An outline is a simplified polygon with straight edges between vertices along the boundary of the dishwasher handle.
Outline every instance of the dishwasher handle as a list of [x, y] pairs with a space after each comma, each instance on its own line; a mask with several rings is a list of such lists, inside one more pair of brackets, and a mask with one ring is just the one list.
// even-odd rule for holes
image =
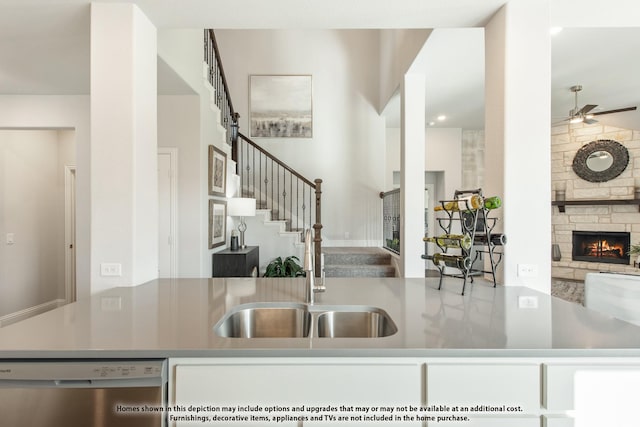
[[148, 387], [157, 387], [163, 385], [164, 379], [160, 377], [154, 377], [150, 378], [136, 378], [114, 379], [66, 379], [62, 380], [58, 379], [46, 380], [31, 379], [11, 380], [0, 380], [0, 389], [7, 388], [125, 388]]

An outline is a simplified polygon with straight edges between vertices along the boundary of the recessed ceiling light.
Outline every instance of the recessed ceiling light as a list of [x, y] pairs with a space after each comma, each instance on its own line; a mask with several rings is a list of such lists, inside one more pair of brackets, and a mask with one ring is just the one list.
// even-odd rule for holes
[[432, 121], [428, 123], [430, 127], [431, 126], [434, 126], [436, 123]]
[[560, 33], [563, 29], [562, 27], [552, 27], [551, 26], [550, 31], [551, 36], [554, 36]]
[[447, 117], [444, 115], [439, 115], [437, 118], [438, 121], [442, 121], [446, 120]]

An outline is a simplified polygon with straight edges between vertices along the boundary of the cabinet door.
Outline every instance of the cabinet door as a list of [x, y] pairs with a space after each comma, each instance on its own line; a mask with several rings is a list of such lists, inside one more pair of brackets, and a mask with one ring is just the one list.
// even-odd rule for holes
[[502, 364], [498, 365], [486, 364], [466, 364], [462, 363], [442, 365], [432, 364], [427, 365], [427, 399], [428, 405], [445, 405], [451, 407], [462, 406], [473, 408], [479, 405], [489, 406], [496, 409], [485, 411], [480, 408], [472, 413], [487, 412], [491, 415], [511, 416], [540, 411], [540, 367], [536, 364]]
[[558, 416], [543, 416], [543, 427], [575, 427], [575, 421], [572, 417]]
[[532, 417], [504, 417], [500, 418], [494, 417], [481, 418], [477, 417], [465, 422], [448, 421], [440, 422], [436, 424], [439, 427], [458, 427], [462, 426], [467, 427], [541, 427], [541, 423], [540, 418], [531, 416]]
[[[420, 366], [416, 364], [341, 364], [302, 363], [298, 364], [254, 364], [176, 365], [175, 396], [176, 404], [186, 407], [193, 405], [208, 405], [215, 407], [261, 406], [262, 410], [250, 409], [249, 412], [257, 416], [296, 416], [295, 408], [305, 408], [297, 413], [307, 415], [309, 407], [319, 407], [314, 420], [308, 419], [303, 425], [339, 425], [337, 415], [348, 416], [343, 424], [354, 425], [355, 421], [348, 417], [363, 415], [366, 408], [411, 405], [418, 406], [421, 399], [421, 383]], [[284, 421], [277, 425], [297, 425], [296, 421]], [[245, 424], [234, 422], [233, 426], [258, 425], [249, 421]], [[372, 424], [365, 422], [363, 416], [362, 425]], [[357, 406], [362, 410], [357, 412]]]
[[546, 387], [546, 393], [543, 400], [544, 406], [549, 410], [573, 410], [576, 424], [596, 425], [637, 426], [637, 391], [640, 387], [640, 365], [576, 365], [545, 365], [543, 370]]

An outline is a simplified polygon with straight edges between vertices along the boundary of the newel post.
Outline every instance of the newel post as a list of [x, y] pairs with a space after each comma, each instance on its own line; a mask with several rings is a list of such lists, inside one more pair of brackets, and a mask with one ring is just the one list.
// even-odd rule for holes
[[235, 111], [231, 116], [232, 123], [230, 127], [231, 133], [231, 153], [232, 159], [236, 164], [236, 174], [239, 174], [238, 167], [239, 169], [238, 154], [238, 146], [239, 124], [239, 119], [240, 115]]
[[322, 266], [321, 253], [321, 244], [322, 240], [321, 233], [322, 226], [321, 219], [321, 193], [322, 195], [321, 187], [322, 179], [315, 179], [315, 191], [316, 209], [315, 216], [316, 222], [313, 226], [314, 230], [314, 254], [315, 252], [314, 260], [315, 265], [314, 268], [316, 277], [320, 277], [322, 272], [321, 271]]

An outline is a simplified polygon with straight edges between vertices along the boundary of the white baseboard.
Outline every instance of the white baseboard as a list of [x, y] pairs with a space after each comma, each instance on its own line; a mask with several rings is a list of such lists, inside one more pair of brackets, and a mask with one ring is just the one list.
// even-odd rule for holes
[[31, 307], [0, 317], [0, 327], [4, 327], [17, 322], [51, 310], [61, 306], [65, 304], [65, 299], [56, 299]]

